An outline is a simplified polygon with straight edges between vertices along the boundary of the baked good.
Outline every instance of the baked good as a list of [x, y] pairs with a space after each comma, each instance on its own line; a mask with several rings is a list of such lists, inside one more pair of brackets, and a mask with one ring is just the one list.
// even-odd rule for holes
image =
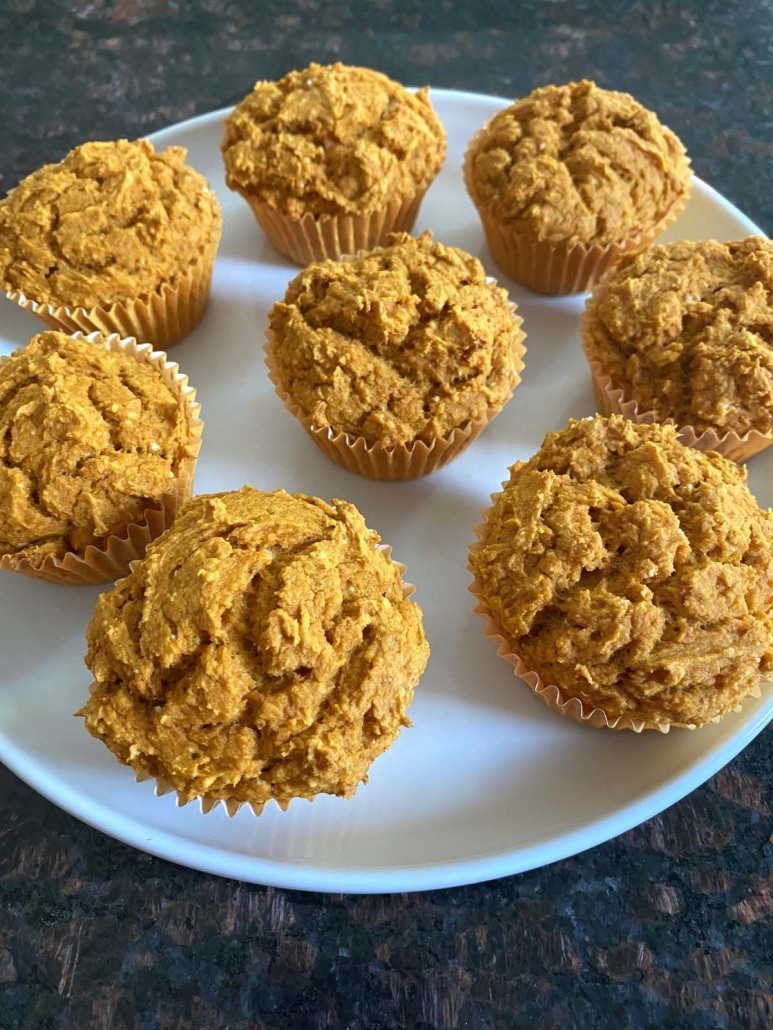
[[521, 322], [505, 291], [488, 279], [478, 259], [459, 249], [434, 242], [428, 232], [418, 238], [396, 233], [385, 247], [339, 262], [323, 262], [310, 265], [289, 284], [284, 300], [274, 305], [269, 316], [267, 359], [279, 396], [327, 455], [353, 471], [378, 479], [409, 479], [429, 473], [458, 455], [485, 427], [508, 400], [520, 379], [524, 350]]
[[166, 348], [187, 334], [202, 318], [208, 302], [212, 271], [222, 226], [222, 215], [215, 195], [204, 178], [185, 162], [186, 149], [174, 146], [157, 153], [148, 140], [89, 142], [73, 149], [59, 164], [47, 164], [26, 178], [0, 202], [0, 280], [9, 297], [41, 317], [51, 328], [72, 331], [115, 333]]
[[236, 492], [196, 496], [184, 507], [170, 531], [154, 543], [128, 577], [100, 597], [88, 633], [87, 663], [94, 677], [90, 698], [81, 711], [87, 729], [135, 771], [177, 791], [182, 802], [200, 797], [205, 812], [222, 800], [231, 812], [245, 802], [259, 810], [270, 799], [285, 807], [294, 798], [328, 793], [349, 797], [367, 776], [371, 762], [391, 745], [408, 721], [407, 709], [429, 656], [419, 607], [409, 599], [398, 568], [352, 504], [277, 491], [265, 494], [247, 486]]
[[695, 727], [718, 719], [758, 692], [761, 680], [773, 672], [773, 512], [761, 510], [745, 484], [745, 471], [716, 453], [706, 454], [680, 444], [674, 426], [636, 424], [619, 415], [570, 422], [564, 431], [548, 434], [536, 455], [511, 467], [510, 478], [494, 501], [469, 557], [479, 607], [502, 654], [547, 704], [583, 723], [620, 729]]
[[149, 541], [170, 525], [180, 504], [190, 496], [202, 427], [194, 390], [165, 355], [135, 341], [97, 334], [78, 338], [53, 330], [34, 336], [26, 346], [0, 362], [0, 567], [56, 582], [85, 583], [111, 581], [127, 572], [131, 560], [141, 557]]
[[649, 247], [637, 255], [625, 255], [596, 288], [587, 302], [582, 324], [583, 345], [590, 367], [600, 412], [621, 412], [636, 420], [673, 421], [685, 443], [742, 461], [773, 442], [773, 243], [765, 238], [752, 237], [736, 242], [685, 241]]
[[227, 118], [222, 149], [228, 186], [245, 198], [273, 246], [297, 264], [337, 257], [383, 243], [390, 232], [411, 230], [423, 196], [441, 168], [446, 152], [445, 133], [430, 104], [427, 87], [414, 94], [381, 73], [366, 68], [311, 63], [306, 69], [290, 72], [277, 82], [260, 81]]
[[585, 80], [566, 85], [541, 87], [496, 115], [470, 142], [464, 161], [465, 184], [480, 216], [491, 253], [498, 266], [514, 280], [544, 294], [563, 294], [587, 290], [622, 252], [642, 249], [667, 227], [684, 207], [690, 189], [690, 168], [682, 142], [629, 94], [602, 89]]

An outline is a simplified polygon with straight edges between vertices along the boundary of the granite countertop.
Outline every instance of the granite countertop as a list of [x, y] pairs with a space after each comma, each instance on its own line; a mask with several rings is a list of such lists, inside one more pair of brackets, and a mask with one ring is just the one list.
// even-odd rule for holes
[[[547, 867], [486, 884], [406, 895], [325, 895], [248, 885], [181, 868], [118, 843], [54, 807], [0, 766], [0, 1028], [349, 1028], [634, 1028], [765, 1028], [773, 1025], [773, 728], [768, 728], [711, 780], [654, 819], [595, 849]], [[133, 137], [239, 100], [257, 78], [272, 78], [312, 60], [368, 64], [404, 81], [515, 97], [545, 83], [588, 77], [607, 87], [629, 90], [684, 139], [695, 170], [769, 233], [773, 222], [773, 11], [764, 0], [737, 7], [712, 0], [648, 3], [601, 0], [512, 3], [508, 0], [382, 0], [356, 5], [344, 0], [288, 0], [282, 5], [223, 0], [8, 0], [0, 7], [1, 189], [87, 138]]]

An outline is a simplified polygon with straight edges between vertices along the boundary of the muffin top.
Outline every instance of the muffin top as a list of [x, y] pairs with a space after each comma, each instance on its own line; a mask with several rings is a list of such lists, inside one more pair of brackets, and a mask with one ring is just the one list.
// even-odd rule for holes
[[610, 718], [625, 714], [655, 722], [701, 724], [734, 708], [773, 668], [773, 513], [761, 510], [745, 484], [745, 470], [714, 453], [702, 453], [680, 444], [674, 426], [637, 425], [619, 415], [571, 422], [565, 431], [548, 434], [536, 456], [515, 465], [485, 524], [481, 548], [471, 553], [471, 567], [478, 577], [480, 594], [509, 645], [548, 684], [556, 684], [566, 697], [577, 697], [589, 708], [601, 707]]
[[328, 66], [313, 64], [301, 71], [292, 71], [277, 82], [260, 81], [226, 120], [226, 131], [222, 146], [228, 187], [241, 190], [292, 217], [373, 211], [392, 198], [408, 198], [428, 187], [443, 164], [446, 148], [445, 133], [430, 104], [426, 87], [414, 94], [382, 74], [367, 68], [349, 67], [338, 63]]
[[101, 545], [109, 535], [122, 535], [127, 525], [141, 519], [148, 506], [157, 503], [168, 493], [182, 462], [187, 459], [191, 428], [191, 407], [177, 399], [156, 368], [128, 354], [107, 351], [101, 344], [50, 331], [41, 333], [0, 364], [0, 554], [17, 554], [36, 559], [45, 555], [61, 557], [69, 551], [82, 555], [87, 544]]
[[506, 402], [519, 379], [524, 349], [520, 322], [504, 290], [489, 282], [480, 261], [461, 250], [434, 242], [428, 232], [418, 238], [396, 233], [389, 244], [351, 260], [311, 264], [290, 283], [283, 302], [275, 304], [269, 315], [273, 352], [282, 386], [317, 425], [391, 446], [421, 440], [429, 442], [472, 420], [483, 419]]
[[378, 538], [352, 504], [281, 492], [263, 493], [246, 486], [237, 492], [196, 496], [184, 507], [170, 530], [152, 544], [131, 575], [99, 598], [89, 630], [87, 663], [95, 676], [90, 698], [81, 712], [88, 728], [124, 762], [166, 780], [185, 795], [255, 803], [328, 793], [349, 796], [366, 776], [370, 763], [396, 739], [429, 654], [418, 606], [405, 598], [399, 569], [376, 545]]
[[688, 193], [690, 169], [683, 144], [656, 116], [627, 94], [598, 88], [593, 82], [583, 81], [562, 86], [544, 86], [497, 114], [470, 143], [465, 164], [465, 182], [475, 204], [497, 220], [545, 242], [576, 242], [605, 245], [624, 241], [656, 226]]
[[60, 163], [47, 165], [27, 177], [0, 202], [0, 280], [6, 291], [19, 291], [41, 304], [93, 307], [147, 296], [182, 274], [219, 238], [222, 220], [218, 203], [205, 178], [185, 163], [186, 149], [173, 146], [157, 154], [148, 140], [125, 141], [89, 142], [75, 148]]
[[699, 433], [711, 428], [722, 434], [733, 431], [742, 436], [752, 429], [764, 434], [773, 434], [773, 241], [752, 237], [737, 242], [683, 241], [667, 245], [653, 245], [637, 255], [625, 255], [589, 299], [584, 318], [585, 351], [642, 412], [653, 411], [658, 419], [672, 419], [680, 426], [692, 425]]

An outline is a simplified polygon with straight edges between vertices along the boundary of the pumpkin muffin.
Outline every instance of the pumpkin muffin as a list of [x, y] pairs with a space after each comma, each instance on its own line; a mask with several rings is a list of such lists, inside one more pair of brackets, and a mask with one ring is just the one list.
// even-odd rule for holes
[[479, 213], [493, 258], [505, 274], [536, 291], [551, 295], [586, 291], [622, 252], [642, 249], [674, 221], [688, 199], [691, 171], [682, 142], [629, 94], [602, 89], [586, 80], [562, 86], [544, 86], [500, 112], [470, 141], [464, 164], [465, 185]]
[[135, 341], [97, 335], [76, 338], [53, 330], [34, 336], [27, 346], [0, 362], [0, 567], [56, 582], [87, 583], [111, 581], [128, 572], [129, 562], [141, 556], [149, 542], [171, 524], [179, 505], [190, 496], [202, 427], [194, 390], [165, 355]]
[[500, 642], [500, 652], [548, 705], [587, 725], [633, 730], [700, 726], [736, 709], [747, 696], [759, 696], [760, 681], [773, 671], [773, 512], [761, 510], [745, 484], [745, 471], [717, 454], [700, 452], [679, 443], [674, 426], [635, 424], [619, 415], [574, 421], [562, 432], [548, 433], [539, 452], [527, 462], [517, 462], [488, 514], [469, 557], [479, 611], [488, 621], [488, 634]]
[[339, 64], [324, 66], [313, 63], [301, 71], [292, 71], [277, 82], [260, 81], [228, 117], [222, 148], [228, 186], [245, 198], [274, 247], [299, 265], [356, 252], [382, 243], [391, 231], [409, 231], [415, 221], [423, 195], [440, 170], [446, 153], [445, 133], [430, 104], [427, 87], [413, 94], [378, 71]]
[[223, 223], [219, 205], [205, 178], [185, 163], [186, 149], [173, 146], [157, 154], [148, 140], [123, 141], [89, 142], [75, 148], [59, 164], [49, 164], [28, 176], [0, 203], [0, 280], [9, 297], [56, 329], [113, 332], [166, 348], [187, 334], [202, 318], [208, 302], [212, 270]]
[[154, 777], [163, 790], [175, 788], [182, 803], [199, 797], [204, 812], [223, 801], [231, 815], [244, 802], [258, 811], [272, 798], [283, 808], [294, 798], [328, 793], [350, 798], [375, 758], [391, 745], [409, 721], [406, 712], [429, 655], [419, 607], [410, 600], [399, 569], [352, 504], [277, 491], [266, 494], [246, 486], [236, 492], [197, 496], [187, 504], [169, 532], [152, 544], [130, 575], [100, 597], [88, 632], [87, 664], [95, 676], [90, 697], [81, 712], [88, 730], [143, 778]]
[[583, 345], [590, 366], [599, 409], [605, 413], [619, 411], [636, 420], [674, 422], [683, 442], [742, 461], [773, 442], [773, 243], [767, 239], [751, 237], [737, 242], [687, 241], [649, 247], [638, 255], [624, 256], [588, 299], [582, 325]]
[[344, 261], [312, 264], [290, 283], [284, 299], [270, 311], [267, 356], [270, 373], [281, 399], [328, 456], [351, 470], [376, 479], [411, 479], [443, 466], [468, 446], [507, 402], [520, 379], [524, 350], [521, 322], [505, 291], [488, 279], [479, 260], [459, 249], [433, 242], [430, 233], [417, 238], [397, 233], [386, 246]]

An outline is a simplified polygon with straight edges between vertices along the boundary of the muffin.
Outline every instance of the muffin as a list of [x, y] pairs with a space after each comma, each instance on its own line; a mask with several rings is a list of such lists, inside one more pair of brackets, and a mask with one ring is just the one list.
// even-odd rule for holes
[[487, 279], [480, 261], [461, 250], [435, 243], [428, 232], [417, 239], [401, 233], [391, 237], [389, 245], [344, 261], [313, 263], [289, 284], [284, 300], [274, 305], [269, 315], [267, 362], [279, 396], [320, 447], [333, 460], [369, 478], [393, 480], [417, 478], [445, 465], [469, 445], [506, 403], [520, 379], [524, 350], [521, 322], [505, 291]]
[[195, 393], [177, 367], [149, 345], [95, 333], [86, 338], [49, 330], [34, 337], [26, 346], [0, 362], [0, 567], [54, 582], [93, 583], [114, 580], [128, 571], [129, 562], [142, 556], [149, 541], [171, 524], [179, 505], [190, 497], [202, 428]]
[[601, 89], [588, 80], [561, 86], [544, 86], [497, 114], [470, 142], [464, 161], [465, 185], [478, 211], [493, 259], [506, 275], [533, 290], [550, 295], [586, 291], [622, 252], [641, 250], [673, 222], [688, 200], [691, 171], [682, 142], [654, 116], [628, 94]]
[[549, 706], [587, 725], [633, 730], [701, 726], [735, 710], [747, 696], [759, 696], [760, 681], [773, 671], [773, 512], [761, 510], [746, 486], [744, 470], [715, 453], [706, 454], [680, 444], [674, 426], [635, 424], [619, 415], [572, 422], [563, 432], [548, 433], [538, 454], [513, 466], [501, 494], [496, 496], [469, 557], [479, 611], [488, 621], [487, 633], [500, 643], [499, 652]]
[[382, 244], [391, 231], [410, 231], [424, 194], [441, 168], [447, 150], [444, 130], [429, 102], [427, 87], [413, 94], [378, 71], [339, 64], [324, 66], [313, 63], [303, 70], [291, 72], [276, 82], [260, 81], [227, 118], [222, 149], [228, 186], [245, 198], [272, 245], [299, 266]]
[[265, 494], [247, 486], [236, 492], [197, 496], [187, 504], [170, 530], [154, 543], [129, 576], [99, 598], [88, 631], [87, 663], [94, 677], [90, 698], [81, 711], [87, 729], [142, 778], [154, 777], [162, 789], [176, 789], [181, 804], [198, 797], [205, 812], [223, 801], [231, 815], [244, 802], [258, 812], [269, 799], [284, 807], [297, 796], [312, 799], [322, 792], [350, 798], [375, 759], [392, 744], [408, 721], [407, 710], [429, 655], [419, 607], [410, 600], [400, 570], [352, 504], [277, 491]]
[[26, 178], [0, 202], [0, 281], [10, 298], [39, 316], [49, 327], [69, 332], [95, 330], [151, 342], [156, 348], [166, 348], [181, 339], [201, 320], [208, 304], [212, 271], [222, 226], [221, 212], [215, 196], [205, 179], [185, 162], [186, 149], [174, 146], [157, 154], [148, 140], [89, 142], [75, 148], [59, 164], [46, 165]]
[[583, 345], [590, 367], [599, 410], [605, 413], [620, 412], [637, 421], [670, 421], [680, 429], [681, 441], [704, 450], [714, 450], [741, 462], [773, 442], [773, 242], [753, 237], [738, 242], [684, 241], [666, 245], [652, 245], [637, 255], [625, 255], [596, 288], [587, 302], [582, 325]]

